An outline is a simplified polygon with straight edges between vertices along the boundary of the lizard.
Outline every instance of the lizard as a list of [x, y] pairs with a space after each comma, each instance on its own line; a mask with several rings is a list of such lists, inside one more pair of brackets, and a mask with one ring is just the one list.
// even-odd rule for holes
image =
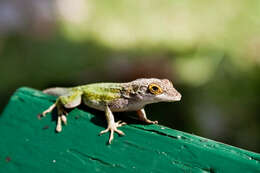
[[43, 94], [44, 93], [51, 95], [58, 96], [55, 103], [50, 106], [49, 108], [42, 112], [41, 116], [43, 117], [50, 112], [56, 107], [58, 115], [57, 120], [56, 129], [57, 133], [62, 131], [62, 124], [67, 125], [67, 115], [66, 108], [74, 108], [80, 105], [82, 101], [86, 105], [92, 108], [105, 112], [106, 119], [108, 124], [107, 128], [99, 133], [101, 135], [105, 133], [110, 132], [108, 143], [111, 144], [114, 137], [114, 131], [120, 135], [125, 135], [123, 131], [117, 129], [127, 123], [121, 121], [115, 122], [113, 112], [133, 111], [137, 111], [138, 119], [148, 124], [158, 124], [158, 121], [153, 121], [148, 119], [144, 109], [145, 105], [153, 103], [162, 102], [172, 102], [181, 100], [181, 95], [174, 87], [171, 81], [167, 79], [147, 78], [141, 78], [130, 82], [122, 83], [97, 83], [89, 84], [68, 88], [56, 87], [43, 90]]

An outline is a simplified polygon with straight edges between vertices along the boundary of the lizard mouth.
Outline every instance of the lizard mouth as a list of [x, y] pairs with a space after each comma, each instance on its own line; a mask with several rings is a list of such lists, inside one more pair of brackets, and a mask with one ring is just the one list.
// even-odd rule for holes
[[175, 100], [176, 101], [180, 101], [182, 96], [180, 95], [176, 97]]
[[177, 93], [173, 95], [171, 99], [168, 101], [180, 101], [182, 97], [182, 95], [181, 94], [177, 92]]
[[182, 94], [177, 93], [173, 95], [171, 95], [165, 94], [164, 96], [164, 94], [159, 97], [158, 96], [159, 101], [169, 102], [173, 102], [180, 101], [182, 96], [180, 95]]

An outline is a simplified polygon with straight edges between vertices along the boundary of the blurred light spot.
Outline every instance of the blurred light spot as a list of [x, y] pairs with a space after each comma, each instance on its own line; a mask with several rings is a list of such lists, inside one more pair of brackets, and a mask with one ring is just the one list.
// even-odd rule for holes
[[[56, 0], [57, 7], [58, 13], [62, 19], [72, 25], [78, 25], [83, 24], [81, 23], [86, 22], [89, 17], [90, 9], [90, 5], [87, 0], [78, 0], [74, 1], [68, 0]], [[73, 26], [75, 27], [77, 26]]]
[[181, 57], [177, 59], [174, 65], [175, 66], [180, 79], [181, 80], [185, 83], [195, 86], [203, 85], [204, 84], [210, 80], [214, 74], [219, 63], [223, 56], [219, 55], [220, 56], [210, 56], [196, 55], [196, 57]]

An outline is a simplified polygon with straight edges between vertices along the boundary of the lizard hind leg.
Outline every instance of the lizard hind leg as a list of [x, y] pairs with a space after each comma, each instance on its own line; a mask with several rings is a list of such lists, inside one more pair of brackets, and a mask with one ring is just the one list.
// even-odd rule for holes
[[59, 132], [62, 130], [62, 124], [61, 126], [62, 122], [61, 124], [62, 121], [65, 125], [67, 123], [66, 116], [64, 116], [68, 114], [67, 113], [64, 109], [61, 103], [60, 102], [59, 97], [56, 102], [53, 104], [40, 115], [43, 117], [45, 117], [47, 113], [51, 112], [55, 107], [57, 107], [58, 113], [57, 122], [56, 131]]
[[118, 129], [117, 128], [122, 126], [126, 124], [125, 122], [121, 122], [121, 121], [116, 122], [115, 123], [113, 114], [108, 106], [106, 106], [105, 113], [108, 125], [107, 129], [101, 131], [99, 135], [101, 135], [110, 131], [110, 135], [108, 143], [111, 144], [112, 141], [114, 137], [114, 132], [118, 133], [118, 134], [123, 136], [124, 134], [125, 136], [124, 132]]
[[65, 111], [65, 109], [62, 103], [58, 101], [57, 105], [58, 115], [57, 119], [56, 132], [61, 132], [62, 130], [62, 123], [66, 125], [67, 123], [67, 117], [65, 117], [69, 114]]
[[44, 117], [46, 116], [46, 114], [50, 112], [56, 107], [57, 103], [56, 101], [54, 104], [53, 104], [47, 109], [43, 112], [42, 113], [41, 115]]
[[81, 101], [82, 92], [80, 91], [75, 91], [73, 92], [66, 94], [68, 95], [61, 96], [58, 98], [57, 103], [58, 116], [57, 121], [56, 130], [57, 132], [61, 132], [62, 130], [62, 122], [65, 126], [67, 123], [67, 117], [66, 117], [68, 114], [65, 108], [73, 108], [79, 105], [80, 105]]
[[62, 130], [62, 123], [66, 125], [67, 123], [67, 119], [66, 117], [68, 113], [66, 112], [64, 107], [62, 103], [58, 101], [57, 105], [58, 115], [57, 119], [56, 130], [57, 132], [61, 132]]

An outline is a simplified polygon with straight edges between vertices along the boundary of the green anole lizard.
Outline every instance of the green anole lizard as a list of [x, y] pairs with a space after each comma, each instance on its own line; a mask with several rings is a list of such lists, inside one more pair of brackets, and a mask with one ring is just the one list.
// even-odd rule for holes
[[180, 101], [182, 95], [174, 88], [172, 83], [167, 79], [146, 78], [142, 78], [126, 83], [100, 83], [90, 84], [69, 88], [50, 88], [43, 91], [44, 93], [52, 95], [58, 96], [57, 101], [41, 114], [43, 116], [52, 111], [56, 106], [57, 108], [58, 114], [56, 130], [58, 132], [62, 132], [62, 123], [66, 125], [67, 123], [67, 115], [66, 108], [72, 108], [76, 107], [81, 104], [81, 102], [90, 107], [99, 110], [104, 111], [107, 121], [108, 125], [107, 129], [100, 132], [100, 135], [106, 133], [110, 131], [110, 135], [108, 143], [111, 144], [115, 132], [121, 135], [125, 134], [117, 128], [127, 123], [121, 121], [115, 122], [114, 117], [112, 112], [133, 111], [137, 111], [138, 116], [140, 120], [146, 123], [151, 124], [156, 124], [159, 122], [149, 120], [146, 116], [144, 108], [145, 105], [158, 102], [169, 102]]

